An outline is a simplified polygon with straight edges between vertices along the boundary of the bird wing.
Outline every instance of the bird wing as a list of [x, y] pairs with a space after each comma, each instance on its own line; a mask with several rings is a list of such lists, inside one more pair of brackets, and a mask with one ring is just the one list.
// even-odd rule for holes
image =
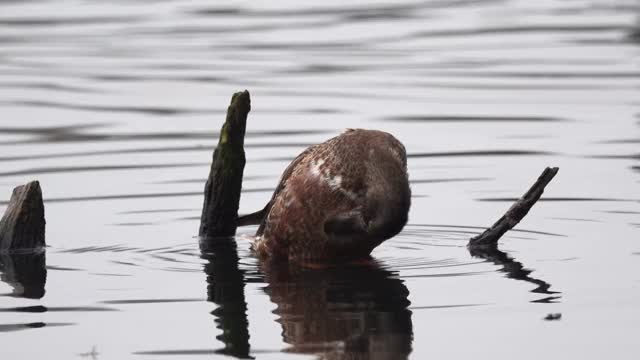
[[311, 153], [313, 152], [317, 145], [314, 145], [307, 148], [294, 159], [287, 167], [284, 171], [276, 188], [270, 200], [263, 209], [253, 213], [241, 216], [238, 219], [238, 226], [261, 224], [256, 234], [256, 235], [260, 235], [263, 233], [265, 225], [265, 220], [270, 211], [273, 204], [276, 198], [285, 187], [288, 180], [299, 163]]

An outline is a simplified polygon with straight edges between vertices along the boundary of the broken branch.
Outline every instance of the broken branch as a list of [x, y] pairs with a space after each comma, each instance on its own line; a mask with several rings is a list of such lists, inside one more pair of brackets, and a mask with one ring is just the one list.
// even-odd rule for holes
[[546, 186], [555, 176], [559, 169], [556, 167], [547, 167], [542, 173], [537, 180], [526, 193], [511, 206], [504, 215], [489, 228], [482, 233], [470, 239], [468, 245], [469, 248], [473, 248], [492, 247], [496, 248], [498, 240], [509, 230], [518, 224], [527, 214], [532, 207], [540, 198], [543, 193]]

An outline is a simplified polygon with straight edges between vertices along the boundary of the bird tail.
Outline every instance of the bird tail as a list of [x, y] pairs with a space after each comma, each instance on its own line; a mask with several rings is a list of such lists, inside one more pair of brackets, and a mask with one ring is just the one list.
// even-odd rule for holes
[[238, 216], [237, 221], [237, 226], [242, 226], [257, 225], [261, 224], [265, 216], [267, 215], [269, 207], [268, 203], [263, 209], [253, 213]]

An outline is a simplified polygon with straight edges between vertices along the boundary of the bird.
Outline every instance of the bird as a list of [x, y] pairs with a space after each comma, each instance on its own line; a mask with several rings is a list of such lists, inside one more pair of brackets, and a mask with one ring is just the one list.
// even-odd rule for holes
[[251, 248], [259, 258], [297, 262], [335, 262], [367, 258], [375, 247], [399, 233], [407, 223], [411, 200], [411, 191], [408, 178], [406, 149], [402, 143], [391, 134], [379, 130], [347, 129], [345, 132], [322, 143], [310, 146], [296, 157], [285, 170], [270, 200], [262, 210], [238, 218], [238, 226], [259, 225]]

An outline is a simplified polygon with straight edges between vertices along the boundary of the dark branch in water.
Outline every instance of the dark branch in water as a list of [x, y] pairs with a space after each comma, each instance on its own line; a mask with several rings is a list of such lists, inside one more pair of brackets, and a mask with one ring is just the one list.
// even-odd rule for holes
[[504, 215], [489, 228], [482, 233], [470, 239], [468, 245], [469, 249], [488, 248], [492, 248], [497, 249], [497, 244], [500, 238], [509, 230], [518, 224], [527, 214], [532, 207], [540, 198], [543, 193], [545, 188], [557, 173], [559, 169], [556, 167], [547, 167], [542, 173], [537, 180], [526, 193], [511, 206]]
[[[547, 167], [527, 192], [511, 206], [503, 216], [489, 228], [482, 233], [470, 239], [468, 245], [468, 250], [472, 256], [484, 259], [504, 267], [499, 271], [505, 272], [507, 277], [528, 282], [538, 286], [531, 292], [552, 295], [558, 293], [550, 290], [551, 285], [543, 280], [537, 279], [530, 276], [531, 270], [526, 269], [522, 264], [498, 249], [498, 241], [506, 232], [518, 224], [527, 214], [532, 207], [540, 198], [543, 193], [546, 186], [554, 177], [558, 171], [557, 167]], [[551, 296], [536, 302], [551, 302], [558, 298], [557, 296]]]
[[250, 110], [250, 96], [247, 90], [234, 94], [228, 108], [226, 120], [220, 132], [219, 142], [214, 152], [210, 173], [205, 188], [205, 196], [199, 233], [203, 237], [234, 236], [237, 226], [237, 214], [239, 205], [243, 174], [245, 164], [244, 141], [247, 116]]
[[45, 226], [44, 207], [41, 189], [38, 181], [33, 181], [24, 185], [16, 187], [13, 192], [4, 215], [0, 221], [0, 252], [13, 252], [19, 250], [23, 250], [41, 248], [45, 246]]

